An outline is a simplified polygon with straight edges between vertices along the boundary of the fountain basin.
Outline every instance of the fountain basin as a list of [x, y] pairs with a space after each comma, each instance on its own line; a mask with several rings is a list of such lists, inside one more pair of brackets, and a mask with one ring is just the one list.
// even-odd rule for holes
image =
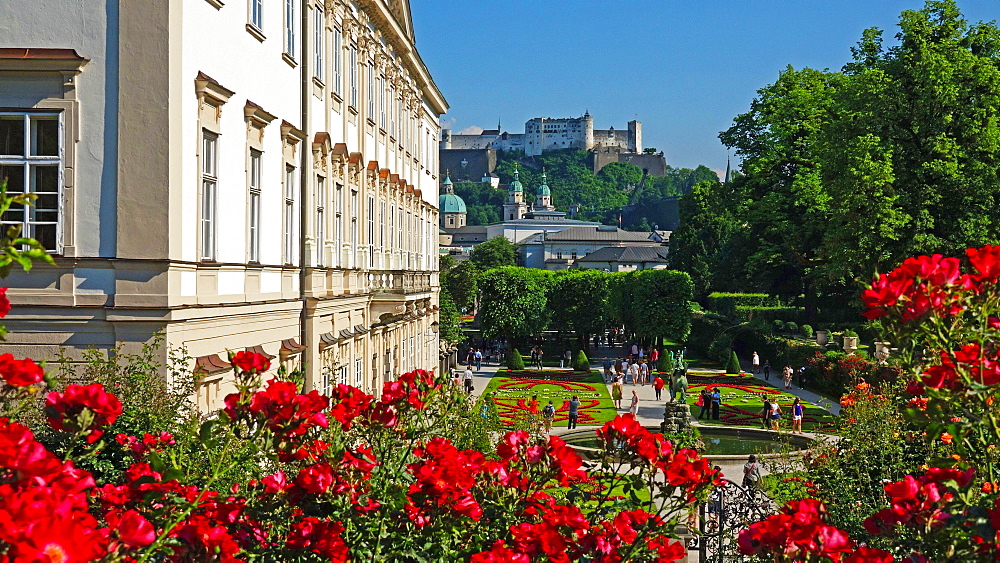
[[[707, 459], [720, 462], [745, 460], [751, 453], [763, 459], [787, 452], [800, 453], [810, 447], [814, 440], [808, 436], [785, 433], [776, 433], [768, 430], [739, 427], [731, 427], [704, 426], [698, 428], [705, 446], [702, 456]], [[591, 458], [597, 456], [599, 444], [597, 436], [593, 430], [577, 430], [560, 436], [571, 447], [586, 457]], [[659, 433], [659, 427], [646, 427], [650, 432]]]

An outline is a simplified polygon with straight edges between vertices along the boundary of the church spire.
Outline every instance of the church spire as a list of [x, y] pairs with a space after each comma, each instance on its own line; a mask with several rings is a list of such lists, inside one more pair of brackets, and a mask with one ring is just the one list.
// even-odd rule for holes
[[727, 165], [725, 175], [724, 183], [727, 184], [731, 181], [731, 175], [730, 160], [728, 156], [727, 157]]

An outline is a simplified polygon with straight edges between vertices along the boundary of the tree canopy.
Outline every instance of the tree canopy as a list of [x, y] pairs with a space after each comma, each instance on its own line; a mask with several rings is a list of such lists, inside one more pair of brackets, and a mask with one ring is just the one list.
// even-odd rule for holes
[[483, 271], [504, 266], [516, 266], [517, 246], [502, 236], [497, 236], [475, 246], [470, 253], [469, 261], [475, 265], [479, 270]]

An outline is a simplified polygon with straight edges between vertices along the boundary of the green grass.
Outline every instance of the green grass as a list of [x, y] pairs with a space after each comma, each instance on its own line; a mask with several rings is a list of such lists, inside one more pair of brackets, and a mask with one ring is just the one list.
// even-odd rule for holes
[[537, 395], [539, 413], [551, 399], [556, 409], [553, 426], [566, 424], [568, 417], [568, 402], [574, 394], [581, 400], [579, 426], [599, 426], [613, 419], [618, 413], [614, 406], [601, 372], [574, 372], [567, 370], [546, 370], [539, 372], [534, 370], [514, 371], [499, 370], [484, 390], [484, 395], [492, 392], [500, 419], [507, 425], [514, 426], [528, 417], [528, 408], [532, 396]]
[[[759, 414], [763, 407], [762, 395], [766, 394], [770, 401], [777, 400], [783, 411], [780, 427], [785, 430], [791, 430], [792, 406], [795, 396], [749, 375], [702, 374], [688, 372], [689, 383], [687, 400], [695, 417], [700, 413], [700, 407], [695, 406], [701, 389], [708, 385], [718, 385], [722, 394], [721, 421], [701, 419], [702, 424], [719, 425], [761, 427], [761, 419]], [[835, 417], [825, 410], [814, 404], [803, 401], [804, 410], [803, 431], [833, 431]]]

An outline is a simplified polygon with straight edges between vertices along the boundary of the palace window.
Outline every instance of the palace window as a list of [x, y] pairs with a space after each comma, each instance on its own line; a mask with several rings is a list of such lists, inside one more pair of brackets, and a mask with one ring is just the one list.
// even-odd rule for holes
[[349, 55], [350, 73], [350, 106], [356, 109], [358, 105], [358, 62], [357, 57], [358, 53], [356, 45], [351, 45]]
[[284, 53], [293, 59], [295, 58], [296, 43], [295, 30], [296, 25], [295, 12], [295, 5], [298, 0], [285, 0], [285, 36]]
[[351, 268], [357, 269], [358, 265], [358, 250], [359, 236], [358, 213], [358, 192], [352, 189], [351, 194], [351, 207], [350, 211], [351, 215]]
[[367, 93], [368, 99], [368, 118], [374, 121], [376, 116], [375, 113], [375, 105], [376, 101], [375, 92], [375, 80], [374, 63], [368, 63], [368, 89]]
[[334, 227], [334, 250], [333, 254], [334, 262], [334, 266], [342, 267], [341, 258], [343, 239], [343, 218], [342, 214], [343, 208], [343, 187], [339, 182], [336, 186], [334, 205], [335, 218]]
[[342, 34], [340, 28], [334, 28], [333, 43], [333, 65], [334, 79], [333, 90], [336, 95], [342, 97], [342, 62], [341, 58], [342, 54]]
[[250, 24], [259, 31], [263, 30], [262, 24], [263, 20], [262, 16], [263, 8], [263, 0], [250, 0]]
[[390, 86], [389, 92], [390, 116], [390, 127], [389, 132], [390, 136], [395, 137], [396, 133], [396, 113], [395, 109], [397, 104], [395, 90], [395, 86]]
[[295, 185], [296, 167], [286, 164], [284, 190], [284, 218], [283, 222], [284, 226], [284, 242], [283, 246], [284, 264], [290, 264], [294, 263], [295, 247]]
[[325, 79], [325, 51], [324, 28], [325, 23], [324, 12], [320, 5], [315, 5], [314, 28], [314, 76], [321, 81]]
[[361, 388], [363, 380], [363, 367], [361, 358], [355, 361], [355, 387]]
[[385, 78], [381, 76], [377, 80], [377, 89], [379, 93], [380, 102], [379, 107], [379, 125], [381, 129], [386, 130], [386, 101]]
[[29, 193], [37, 196], [32, 205], [12, 205], [2, 216], [3, 224], [23, 224], [22, 236], [36, 239], [50, 252], [60, 252], [60, 190], [64, 157], [62, 125], [59, 113], [0, 112], [0, 183], [6, 177], [8, 194], [15, 195]]
[[249, 201], [248, 258], [250, 262], [260, 262], [260, 232], [261, 210], [261, 172], [262, 152], [250, 149], [249, 186]]
[[316, 239], [315, 243], [316, 247], [316, 265], [321, 266], [325, 266], [326, 219], [325, 214], [326, 200], [327, 202], [325, 178], [321, 176], [317, 176], [316, 180], [317, 184], [316, 195]]
[[368, 201], [368, 238], [369, 260], [369, 267], [374, 269], [375, 263], [375, 200], [373, 196], [369, 196]]
[[218, 180], [217, 176], [218, 136], [203, 130], [202, 143], [202, 194], [201, 217], [201, 260], [215, 260], [217, 243], [217, 189]]

